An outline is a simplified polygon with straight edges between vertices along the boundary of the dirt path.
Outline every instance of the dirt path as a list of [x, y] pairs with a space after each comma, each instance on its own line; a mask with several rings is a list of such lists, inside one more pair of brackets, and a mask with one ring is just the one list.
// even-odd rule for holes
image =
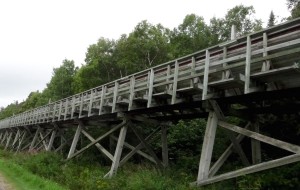
[[10, 185], [9, 185], [2, 175], [0, 173], [0, 190], [14, 190], [14, 188]]

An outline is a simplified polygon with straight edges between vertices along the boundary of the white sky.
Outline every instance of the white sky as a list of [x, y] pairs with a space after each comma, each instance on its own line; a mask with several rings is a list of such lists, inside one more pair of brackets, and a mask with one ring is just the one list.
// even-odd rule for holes
[[204, 17], [207, 23], [213, 16], [222, 17], [226, 14], [227, 10], [237, 5], [253, 5], [256, 11], [256, 18], [262, 19], [265, 25], [268, 19], [271, 9], [278, 17], [287, 17], [289, 14], [286, 4], [286, 0], [191, 0], [111, 0], [107, 1], [93, 0], [0, 0], [0, 107], [8, 105], [16, 100], [20, 101], [25, 100], [28, 95], [31, 91], [42, 90], [46, 87], [46, 83], [49, 82], [52, 74], [52, 69], [59, 66], [65, 58], [74, 60], [76, 65], [79, 66], [84, 63], [85, 53], [88, 46], [96, 42], [101, 37], [117, 39], [124, 33], [128, 34], [133, 30], [137, 23], [143, 20], [148, 20], [151, 24], [156, 24], [160, 23], [164, 26], [172, 29], [182, 23], [185, 16], [192, 13]]

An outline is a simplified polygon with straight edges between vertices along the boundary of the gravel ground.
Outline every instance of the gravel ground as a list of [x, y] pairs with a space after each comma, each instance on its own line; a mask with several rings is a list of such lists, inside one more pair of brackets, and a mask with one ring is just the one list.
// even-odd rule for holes
[[1, 174], [0, 175], [0, 190], [14, 190], [11, 185], [10, 186]]

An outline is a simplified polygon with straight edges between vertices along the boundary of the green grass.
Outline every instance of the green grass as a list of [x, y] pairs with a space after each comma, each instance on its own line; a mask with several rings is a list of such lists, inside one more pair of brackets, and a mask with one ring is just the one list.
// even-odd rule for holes
[[8, 160], [5, 160], [0, 158], [0, 168], [1, 172], [13, 186], [14, 187], [18, 190], [64, 190], [66, 189], [53, 182], [33, 174], [28, 171], [21, 166], [14, 163]]
[[[4, 170], [3, 174], [9, 177], [20, 190], [27, 189], [33, 190], [38, 189], [46, 190], [49, 189], [63, 189], [56, 184], [58, 184], [71, 190], [127, 190], [138, 190], [142, 189], [149, 190], [215, 190], [220, 189], [227, 190], [223, 184], [214, 185], [200, 188], [190, 187], [189, 183], [195, 180], [195, 176], [182, 171], [175, 170], [170, 168], [162, 174], [157, 171], [151, 164], [136, 164], [128, 163], [119, 169], [117, 176], [110, 179], [104, 179], [103, 176], [109, 171], [110, 167], [93, 161], [90, 161], [91, 157], [82, 157], [67, 162], [63, 161], [63, 156], [50, 152], [41, 152], [37, 154], [22, 153], [14, 154], [0, 149], [0, 170]], [[232, 187], [231, 183], [224, 185], [227, 186]]]

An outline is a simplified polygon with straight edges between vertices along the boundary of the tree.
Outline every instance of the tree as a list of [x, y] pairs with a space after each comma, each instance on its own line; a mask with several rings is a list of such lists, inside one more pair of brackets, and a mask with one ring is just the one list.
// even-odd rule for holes
[[287, 5], [289, 10], [291, 11], [291, 15], [290, 19], [294, 19], [300, 17], [300, 1], [298, 0], [287, 0]]
[[113, 80], [119, 77], [119, 70], [117, 65], [113, 58], [116, 44], [114, 40], [110, 40], [105, 38], [100, 38], [95, 45], [93, 44], [88, 47], [85, 60], [86, 64], [81, 67], [78, 71], [75, 77], [75, 91], [78, 92], [92, 88]]
[[65, 59], [60, 67], [56, 68], [53, 69], [53, 73], [52, 77], [50, 81], [47, 85], [47, 91], [46, 91], [53, 101], [54, 100], [58, 100], [69, 96], [73, 94], [74, 93], [73, 86], [74, 76], [78, 68], [75, 65], [73, 60], [69, 60]]
[[237, 37], [245, 35], [262, 29], [262, 21], [259, 19], [255, 19], [254, 17], [255, 11], [253, 7], [254, 6], [248, 6], [238, 5], [228, 11], [224, 18], [218, 19], [215, 18], [211, 19], [210, 26], [211, 32], [218, 38], [218, 42], [220, 42], [230, 40], [231, 29], [232, 25], [236, 26], [237, 33]]
[[169, 37], [170, 31], [162, 26], [161, 24], [153, 25], [145, 20], [139, 23], [138, 23], [133, 32], [128, 35], [122, 35], [120, 39], [117, 42], [116, 50], [114, 55], [117, 62], [121, 70], [121, 75], [125, 76], [132, 73], [161, 64], [171, 59], [169, 52]]
[[271, 11], [268, 22], [267, 27], [271, 27], [275, 25], [275, 16], [273, 12], [274, 11]]
[[174, 57], [174, 58], [186, 55], [199, 50], [206, 48], [210, 45], [210, 34], [209, 29], [204, 20], [203, 17], [200, 17], [194, 14], [190, 14], [185, 17], [182, 24], [181, 24], [176, 28], [172, 31], [171, 40], [170, 39], [172, 49], [172, 53]]

